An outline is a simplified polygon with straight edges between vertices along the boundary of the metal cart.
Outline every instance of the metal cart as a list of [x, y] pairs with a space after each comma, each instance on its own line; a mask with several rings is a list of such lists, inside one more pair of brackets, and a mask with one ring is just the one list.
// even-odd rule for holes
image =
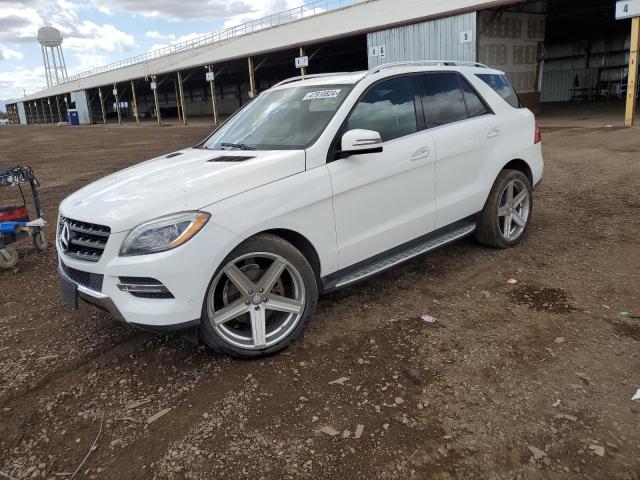
[[[4, 206], [0, 206], [0, 269], [12, 269], [17, 263], [19, 258], [17, 250], [9, 245], [27, 236], [31, 236], [35, 248], [40, 251], [44, 251], [49, 247], [44, 231], [45, 222], [38, 191], [39, 184], [31, 168], [23, 166], [16, 166], [8, 168], [0, 168], [0, 187], [18, 187], [22, 198], [22, 204]], [[29, 183], [37, 218], [34, 220], [30, 220], [27, 204], [22, 185]]]

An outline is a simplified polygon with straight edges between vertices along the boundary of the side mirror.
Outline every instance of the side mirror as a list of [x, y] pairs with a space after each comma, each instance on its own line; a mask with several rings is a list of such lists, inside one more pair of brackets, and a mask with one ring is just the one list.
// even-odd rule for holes
[[354, 129], [348, 131], [342, 136], [341, 145], [340, 157], [343, 158], [353, 155], [375, 153], [379, 153], [383, 151], [382, 140], [380, 134], [376, 131], [361, 129]]

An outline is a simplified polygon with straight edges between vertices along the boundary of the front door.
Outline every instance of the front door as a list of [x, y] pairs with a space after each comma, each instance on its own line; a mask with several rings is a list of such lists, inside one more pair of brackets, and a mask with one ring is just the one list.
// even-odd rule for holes
[[366, 92], [350, 115], [342, 132], [354, 129], [367, 129], [379, 132], [383, 141], [383, 152], [355, 155], [330, 162], [327, 166], [330, 173], [334, 198], [334, 209], [340, 268], [345, 268], [428, 233], [435, 228], [435, 151], [433, 138], [424, 128], [424, 117], [420, 100], [422, 89], [418, 76], [404, 76], [384, 80], [374, 85]]

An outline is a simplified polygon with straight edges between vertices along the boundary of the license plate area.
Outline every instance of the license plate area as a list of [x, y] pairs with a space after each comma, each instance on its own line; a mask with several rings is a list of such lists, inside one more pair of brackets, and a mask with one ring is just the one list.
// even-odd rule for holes
[[75, 309], [79, 309], [78, 302], [78, 297], [77, 284], [74, 283], [62, 276], [60, 280], [61, 280], [61, 296], [62, 302], [66, 305], [70, 306]]

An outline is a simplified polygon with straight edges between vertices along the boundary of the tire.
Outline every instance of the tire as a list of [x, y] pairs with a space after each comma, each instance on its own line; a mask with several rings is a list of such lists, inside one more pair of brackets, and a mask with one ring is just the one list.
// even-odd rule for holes
[[44, 251], [48, 249], [49, 244], [45, 234], [44, 231], [41, 230], [37, 232], [37, 233], [33, 235], [32, 239], [34, 247], [39, 251]]
[[0, 269], [11, 269], [16, 266], [19, 259], [19, 255], [17, 251], [13, 248], [7, 246], [0, 250]]
[[[513, 247], [520, 242], [527, 232], [533, 210], [533, 203], [531, 183], [526, 175], [516, 170], [506, 169], [501, 171], [494, 183], [480, 217], [475, 235], [478, 242], [490, 247], [505, 249]], [[508, 188], [512, 188], [512, 194], [509, 193]]]
[[225, 259], [212, 277], [203, 304], [200, 331], [201, 337], [208, 346], [217, 352], [238, 358], [253, 359], [276, 353], [302, 337], [316, 310], [318, 298], [318, 286], [316, 274], [304, 255], [292, 245], [280, 237], [270, 234], [259, 234], [249, 239], [234, 249]]

